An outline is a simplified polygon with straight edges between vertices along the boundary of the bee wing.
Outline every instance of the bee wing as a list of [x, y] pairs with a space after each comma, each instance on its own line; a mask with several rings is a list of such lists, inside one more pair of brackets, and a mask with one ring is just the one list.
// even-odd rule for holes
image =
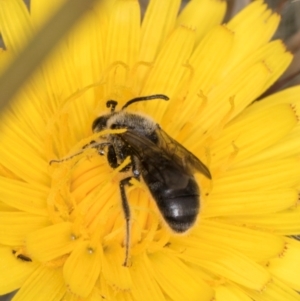
[[135, 132], [130, 130], [128, 130], [122, 134], [118, 134], [126, 144], [130, 147], [132, 152], [139, 160], [142, 167], [144, 171], [144, 179], [149, 173], [151, 176], [152, 182], [158, 181], [170, 188], [185, 188], [192, 174], [184, 170], [183, 166], [178, 164], [172, 160], [166, 152], [146, 137]]
[[164, 160], [171, 161], [171, 159], [167, 153], [157, 145], [149, 139], [146, 137], [134, 131], [127, 129], [127, 131], [121, 134], [118, 134], [122, 139], [132, 150], [135, 155], [139, 158], [141, 162], [146, 161], [157, 164]]
[[189, 170], [191, 174], [195, 170], [196, 170], [204, 175], [211, 180], [211, 175], [209, 170], [204, 163], [203, 163], [194, 155], [183, 146], [171, 137], [163, 130], [159, 127], [156, 132], [159, 138], [159, 147], [165, 151], [173, 161], [179, 165], [183, 166], [185, 170]]
[[172, 166], [176, 165], [178, 170], [180, 170], [182, 174], [192, 175], [194, 170], [196, 170], [200, 172], [210, 179], [211, 179], [211, 174], [207, 167], [195, 156], [160, 128], [157, 128], [156, 132], [159, 141], [157, 145], [146, 137], [128, 129], [125, 133], [119, 134], [126, 143], [130, 145], [133, 149], [136, 155], [141, 161], [146, 160], [151, 164], [157, 166], [161, 164], [162, 165], [168, 161], [172, 162]]

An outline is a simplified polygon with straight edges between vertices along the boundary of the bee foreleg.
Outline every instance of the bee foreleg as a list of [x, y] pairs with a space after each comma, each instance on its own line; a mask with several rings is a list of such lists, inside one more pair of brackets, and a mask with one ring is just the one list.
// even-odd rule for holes
[[119, 166], [116, 153], [115, 152], [113, 145], [109, 145], [108, 148], [107, 155], [107, 159], [110, 166], [111, 167], [115, 169], [116, 168]]
[[130, 185], [130, 181], [132, 178], [131, 176], [120, 181], [119, 185], [120, 189], [122, 205], [122, 208], [124, 213], [126, 225], [125, 247], [125, 259], [123, 265], [127, 267], [128, 265], [129, 252], [130, 236], [130, 219], [131, 215], [130, 213], [130, 209], [127, 198], [125, 189], [125, 185]]
[[102, 142], [100, 143], [93, 140], [89, 143], [83, 146], [80, 150], [76, 152], [71, 155], [65, 157], [61, 159], [54, 159], [49, 162], [50, 166], [53, 163], [59, 163], [73, 159], [74, 157], [84, 153], [84, 151], [88, 149], [93, 148], [97, 149], [97, 150], [100, 155], [104, 155], [104, 150], [103, 150], [105, 146], [111, 145], [110, 143]]
[[[107, 155], [107, 159], [110, 166], [111, 167], [115, 169], [120, 166], [120, 163], [118, 161], [118, 155], [117, 155], [115, 150], [113, 146], [114, 145], [109, 145], [108, 148]], [[130, 168], [133, 165], [130, 163], [120, 170], [120, 172], [127, 172]]]
[[108, 143], [94, 143], [94, 147], [93, 145], [89, 147], [94, 148], [96, 148], [98, 152], [99, 155], [104, 156], [105, 154], [104, 148], [107, 146], [109, 146], [112, 144]]

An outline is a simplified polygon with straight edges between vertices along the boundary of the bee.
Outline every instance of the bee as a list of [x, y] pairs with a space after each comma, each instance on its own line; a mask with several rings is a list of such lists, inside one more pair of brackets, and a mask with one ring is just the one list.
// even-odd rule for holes
[[100, 132], [107, 129], [126, 129], [126, 132], [119, 134], [110, 134], [105, 137], [106, 141], [98, 146], [99, 155], [105, 155], [104, 147], [108, 149], [106, 150], [108, 163], [112, 168], [116, 168], [129, 156], [132, 162], [120, 171], [124, 172], [132, 169], [132, 175], [120, 181], [119, 185], [123, 210], [126, 222], [126, 255], [124, 265], [127, 266], [128, 256], [128, 251], [130, 232], [130, 209], [125, 190], [125, 186], [131, 185], [130, 180], [135, 177], [139, 181], [141, 177], [149, 190], [164, 220], [173, 231], [177, 233], [183, 233], [190, 229], [194, 224], [197, 218], [200, 207], [200, 189], [193, 175], [196, 171], [204, 174], [207, 178], [211, 179], [211, 175], [209, 169], [194, 155], [183, 146], [167, 134], [159, 125], [149, 118], [136, 113], [131, 113], [124, 111], [128, 106], [139, 101], [146, 101], [154, 99], [158, 99], [169, 100], [167, 96], [158, 94], [149, 96], [135, 98], [129, 101], [122, 107], [120, 111], [114, 111], [118, 103], [113, 100], [107, 101], [107, 107], [111, 109], [111, 113], [103, 115], [94, 120], [92, 127], [94, 133]]
[[[130, 181], [134, 178], [138, 180], [142, 179], [148, 188], [163, 218], [169, 227], [176, 233], [183, 233], [190, 229], [195, 223], [200, 209], [200, 188], [194, 176], [194, 172], [199, 172], [211, 179], [210, 170], [194, 155], [183, 146], [167, 134], [159, 125], [149, 118], [137, 113], [130, 113], [124, 110], [133, 103], [155, 99], [170, 100], [166, 95], [157, 94], [149, 96], [135, 98], [128, 101], [119, 111], [115, 110], [118, 103], [114, 100], [108, 100], [106, 106], [110, 109], [110, 113], [102, 115], [95, 119], [92, 125], [93, 132], [97, 133], [109, 129], [126, 129], [124, 133], [106, 135], [101, 137], [101, 142], [92, 141], [88, 147], [96, 148], [100, 155], [106, 155], [109, 166], [114, 169], [119, 167], [128, 156], [131, 160], [129, 164], [122, 168], [120, 172], [126, 172], [131, 171], [130, 176], [120, 180], [119, 184], [122, 206], [126, 223], [125, 252], [124, 266], [128, 266], [128, 261], [130, 237], [130, 207], [127, 199], [125, 187], [131, 185]], [[58, 162], [62, 161], [51, 160]]]

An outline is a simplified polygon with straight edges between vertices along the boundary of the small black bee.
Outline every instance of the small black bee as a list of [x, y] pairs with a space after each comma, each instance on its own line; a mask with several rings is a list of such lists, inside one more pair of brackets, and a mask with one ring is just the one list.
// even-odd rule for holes
[[178, 233], [182, 233], [190, 229], [195, 222], [199, 213], [200, 201], [200, 192], [199, 187], [193, 175], [197, 171], [203, 174], [211, 180], [211, 175], [209, 169], [196, 157], [183, 146], [173, 139], [154, 122], [150, 119], [138, 114], [125, 112], [124, 109], [136, 102], [157, 99], [169, 100], [165, 95], [153, 95], [149, 96], [135, 98], [127, 102], [120, 111], [114, 112], [118, 103], [113, 100], [107, 101], [106, 107], [111, 108], [111, 112], [97, 118], [93, 123], [92, 128], [94, 133], [100, 132], [106, 129], [126, 129], [126, 132], [119, 134], [110, 134], [104, 137], [105, 142], [97, 146], [100, 156], [105, 154], [104, 148], [107, 148], [107, 159], [109, 164], [112, 168], [116, 168], [129, 156], [132, 162], [120, 171], [124, 172], [132, 169], [132, 176], [122, 179], [119, 184], [123, 209], [126, 221], [126, 256], [124, 264], [126, 267], [128, 259], [128, 250], [130, 235], [130, 208], [126, 197], [125, 186], [130, 184], [132, 178], [140, 179], [140, 176], [147, 186], [161, 213], [164, 219], [171, 229]]
[[124, 167], [120, 172], [126, 172], [131, 169], [132, 175], [121, 180], [119, 184], [122, 204], [126, 222], [126, 235], [125, 244], [126, 252], [124, 266], [128, 266], [128, 258], [130, 235], [130, 209], [125, 190], [126, 185], [130, 186], [130, 179], [135, 178], [138, 180], [143, 179], [158, 207], [164, 219], [171, 229], [178, 233], [183, 233], [190, 229], [195, 222], [199, 213], [200, 203], [200, 189], [193, 175], [196, 171], [204, 174], [207, 178], [211, 179], [211, 175], [209, 170], [199, 159], [160, 128], [160, 126], [148, 118], [139, 114], [125, 112], [124, 109], [136, 102], [156, 99], [169, 100], [167, 96], [159, 94], [143, 97], [139, 97], [128, 101], [117, 113], [115, 109], [118, 103], [113, 100], [108, 100], [106, 106], [111, 109], [110, 113], [101, 116], [95, 119], [92, 126], [93, 133], [97, 133], [109, 129], [127, 129], [124, 133], [101, 136], [101, 142], [97, 142], [93, 141], [84, 147], [83, 150], [72, 156], [61, 160], [53, 160], [49, 163], [56, 162], [61, 162], [69, 159], [81, 153], [87, 148], [96, 148], [100, 155], [106, 155], [109, 165], [115, 169], [129, 156], [131, 160], [130, 164]]

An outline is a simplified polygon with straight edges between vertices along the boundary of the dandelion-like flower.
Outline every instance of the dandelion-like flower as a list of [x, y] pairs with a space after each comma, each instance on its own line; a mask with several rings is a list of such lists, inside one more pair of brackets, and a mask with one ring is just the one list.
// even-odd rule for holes
[[[299, 87], [294, 87], [254, 102], [285, 70], [292, 58], [280, 40], [269, 42], [279, 22], [279, 17], [271, 12], [262, 1], [255, 1], [226, 24], [220, 25], [226, 9], [224, 0], [192, 0], [178, 16], [180, 0], [151, 0], [141, 25], [138, 0], [107, 1], [105, 7], [94, 7], [60, 45], [2, 115], [0, 137], [0, 294], [19, 289], [13, 300], [71, 300], [132, 300], [265, 301], [300, 300], [300, 281], [298, 276], [300, 265], [300, 243], [291, 237], [300, 233], [300, 211], [297, 206], [300, 183], [300, 164]], [[171, 231], [158, 209], [145, 182], [136, 180], [125, 188], [131, 212], [130, 226], [129, 265], [123, 266], [126, 249], [126, 228], [119, 187], [127, 161], [114, 169], [110, 167], [106, 156], [100, 156], [92, 141], [97, 142], [103, 133], [92, 133], [91, 125], [99, 114], [108, 114], [107, 100], [116, 100], [120, 109], [129, 99], [158, 94], [166, 95], [170, 101], [155, 100], [133, 103], [126, 111], [149, 116], [170, 136], [190, 151], [210, 169], [212, 180], [197, 172], [195, 177], [201, 191], [200, 212], [195, 224], [186, 234], [180, 235]], [[30, 15], [21, 0], [0, 0], [0, 26], [7, 50], [1, 53], [2, 65], [10, 61], [52, 10], [52, 1], [31, 1]]]

